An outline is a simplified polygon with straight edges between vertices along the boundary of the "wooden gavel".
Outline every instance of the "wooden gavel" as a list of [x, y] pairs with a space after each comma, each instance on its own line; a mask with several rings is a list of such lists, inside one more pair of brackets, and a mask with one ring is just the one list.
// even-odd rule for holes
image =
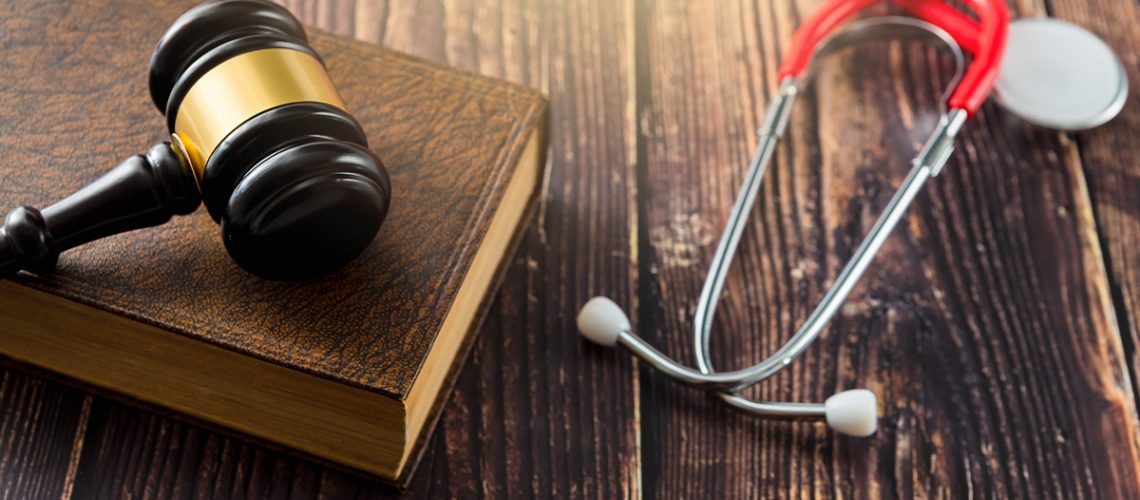
[[366, 249], [386, 216], [390, 199], [390, 180], [380, 160], [369, 150], [361, 125], [350, 115], [299, 22], [284, 8], [262, 0], [220, 0], [199, 5], [178, 18], [161, 39], [151, 57], [149, 83], [152, 100], [165, 115], [172, 142], [154, 145], [146, 155], [131, 156], [89, 186], [42, 210], [23, 205], [8, 214], [0, 231], [0, 275], [9, 275], [21, 269], [50, 270], [60, 252], [113, 234], [161, 224], [178, 215], [190, 214], [202, 203], [220, 225], [224, 245], [236, 263], [253, 274], [270, 279], [301, 280], [314, 278], [343, 267]]

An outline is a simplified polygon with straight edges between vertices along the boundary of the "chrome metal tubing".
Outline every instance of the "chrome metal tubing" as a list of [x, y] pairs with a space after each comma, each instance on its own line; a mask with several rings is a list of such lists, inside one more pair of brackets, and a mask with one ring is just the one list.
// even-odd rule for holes
[[[953, 149], [952, 140], [967, 116], [964, 110], [954, 110], [951, 115], [943, 116], [927, 144], [916, 158], [910, 171], [878, 219], [814, 311], [805, 321], [801, 327], [782, 348], [765, 360], [745, 370], [740, 370], [743, 374], [736, 388], [750, 385], [771, 376], [789, 364], [805, 350], [818, 336], [840, 307], [917, 194], [928, 179], [944, 165]], [[713, 290], [716, 294], [702, 295], [702, 301], [697, 305], [698, 316], [704, 319], [696, 353], [703, 373], [711, 366], [708, 350], [708, 327], [711, 317], [700, 316], [702, 311], [713, 311], [711, 304], [720, 293], [717, 285]], [[731, 260], [728, 254], [718, 256], [726, 267]]]
[[704, 373], [678, 363], [659, 351], [647, 342], [629, 331], [621, 331], [618, 337], [617, 344], [625, 348], [640, 359], [671, 379], [692, 386], [705, 389], [726, 389], [736, 386], [745, 374], [740, 371], [709, 373]]
[[[947, 98], [960, 80], [965, 68], [963, 52], [951, 36], [942, 29], [928, 22], [909, 17], [883, 16], [856, 21], [821, 44], [813, 55], [813, 63], [802, 80], [785, 79], [776, 97], [770, 105], [763, 126], [758, 130], [759, 142], [756, 152], [723, 232], [697, 303], [693, 324], [694, 356], [698, 369], [703, 373], [714, 373], [709, 350], [712, 323], [725, 280], [769, 160], [787, 125], [799, 82], [809, 82], [816, 62], [846, 46], [880, 36], [904, 37], [927, 36], [941, 42], [949, 48], [956, 64], [956, 72], [939, 102]], [[952, 140], [966, 118], [965, 112], [949, 115], [957, 118], [949, 120], [945, 114], [916, 161], [936, 165], [931, 175], [936, 177], [947, 158], [932, 158], [936, 156], [948, 156], [952, 149]], [[766, 378], [769, 373], [744, 385]]]
[[[825, 418], [825, 405], [816, 403], [761, 402], [746, 398], [736, 391], [766, 379], [787, 366], [817, 338], [841, 306], [926, 181], [939, 173], [953, 150], [953, 140], [968, 117], [964, 110], [954, 109], [943, 113], [935, 129], [912, 163], [912, 168], [860, 245], [816, 308], [784, 346], [766, 359], [750, 367], [733, 371], [715, 372], [709, 352], [711, 326], [725, 281], [766, 171], [779, 140], [786, 128], [794, 101], [800, 89], [796, 78], [786, 78], [769, 106], [764, 122], [758, 130], [758, 145], [727, 221], [697, 303], [693, 326], [696, 370], [674, 361], [631, 332], [621, 331], [617, 342], [645, 362], [672, 379], [693, 386], [720, 391], [719, 396], [729, 405], [750, 413], [787, 418]], [[961, 50], [943, 30], [921, 20], [891, 17], [857, 22], [817, 50], [815, 59], [831, 53], [840, 46], [879, 34], [909, 34], [927, 32], [950, 47], [958, 65], [958, 70], [947, 93], [951, 91], [963, 72], [964, 62]], [[801, 81], [807, 81], [811, 74], [810, 69]]]
[[720, 392], [718, 394], [724, 402], [733, 407], [754, 414], [763, 415], [769, 417], [788, 418], [821, 419], [826, 418], [826, 405], [819, 403], [771, 402], [764, 402], [751, 400], [733, 392]]
[[[795, 78], [788, 78], [782, 83], [778, 93], [770, 105], [763, 126], [757, 131], [758, 145], [723, 231], [715, 253], [695, 311], [694, 324], [695, 353], [707, 353], [709, 343], [708, 332], [723, 286], [766, 171], [779, 140], [785, 130], [797, 91]], [[711, 364], [706, 356], [701, 355], [697, 357], [697, 365], [702, 373], [712, 373]]]
[[[916, 159], [910, 172], [836, 281], [816, 309], [796, 334], [778, 351], [767, 359], [749, 368], [730, 372], [706, 372], [707, 368], [695, 370], [674, 361], [631, 332], [623, 330], [618, 337], [618, 343], [649, 364], [671, 378], [684, 383], [704, 388], [733, 389], [753, 384], [779, 371], [801, 353], [819, 334], [850, 292], [924, 183], [949, 158], [953, 137], [965, 120], [965, 111], [955, 109], [951, 114], [942, 118], [938, 127]], [[723, 238], [714, 261], [723, 264], [712, 266], [722, 274], [728, 268], [742, 228], [755, 197], [754, 186], [743, 190], [730, 219], [729, 233], [736, 233], [736, 238]], [[772, 152], [761, 145], [748, 175], [758, 184], [767, 159]], [[698, 307], [698, 317], [714, 303], [713, 297], [703, 295]], [[696, 348], [705, 367], [709, 366], [707, 349], [700, 343]], [[760, 403], [748, 402], [754, 407]]]

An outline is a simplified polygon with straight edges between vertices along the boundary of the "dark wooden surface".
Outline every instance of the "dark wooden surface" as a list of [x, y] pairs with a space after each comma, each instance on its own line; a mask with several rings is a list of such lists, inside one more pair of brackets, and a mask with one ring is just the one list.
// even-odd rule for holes
[[[479, 242], [490, 226], [490, 210], [502, 199], [508, 178], [534, 131], [544, 126], [548, 104], [535, 89], [430, 64], [359, 41], [314, 32], [310, 38], [375, 151], [382, 152], [392, 182], [401, 192], [384, 223], [384, 233], [345, 268], [307, 284], [264, 280], [237, 268], [221, 244], [222, 232], [204, 209], [149, 229], [70, 249], [60, 260], [60, 272], [45, 276], [25, 275], [12, 278], [26, 285], [176, 332], [182, 335], [351, 386], [399, 398], [406, 398], [448, 310], [462, 283]], [[34, 172], [5, 179], [0, 205], [60, 200], [104, 174], [117, 161], [162, 140], [166, 131], [146, 89], [150, 51], [171, 22], [196, 1], [92, 0], [83, 2], [20, 0], [0, 18], [1, 66], [10, 74], [0, 91], [12, 103], [0, 109], [0, 122], [12, 132], [0, 136], [7, 168]], [[82, 226], [71, 213], [85, 211], [119, 221], [100, 231], [127, 225], [126, 217], [108, 211], [133, 208], [121, 202], [101, 211], [89, 205], [66, 212], [56, 203], [50, 217]], [[56, 161], [74, 155], [75, 144], [88, 140], [103, 147], [71, 162]], [[100, 72], [67, 64], [38, 64], [34, 61], [64, 61], [89, 57]], [[78, 108], [89, 123], [122, 125], [97, 128], [67, 123]], [[122, 152], [111, 147], [136, 138], [139, 145]], [[142, 173], [123, 182], [127, 186], [144, 185]], [[55, 21], [58, 31], [31, 29]], [[67, 36], [75, 32], [93, 32], [92, 38]], [[21, 98], [34, 86], [36, 98]], [[242, 224], [227, 216], [231, 229]]]
[[[668, 353], [687, 359], [691, 312], [707, 263], [755, 140], [752, 134], [774, 85], [775, 67], [791, 33], [817, 0], [696, 2], [635, 0], [365, 2], [298, 0], [286, 2], [308, 23], [424, 57], [541, 88], [552, 101], [551, 175], [539, 221], [530, 229], [408, 494], [427, 497], [984, 497], [1140, 497], [1140, 433], [1135, 402], [1140, 285], [1140, 138], [1140, 95], [1134, 90], [1122, 116], [1110, 125], [1080, 134], [1058, 134], [1025, 126], [991, 105], [967, 126], [951, 164], [924, 192], [831, 327], [799, 362], [752, 394], [779, 399], [818, 400], [837, 390], [866, 385], [881, 396], [881, 432], [866, 440], [837, 437], [819, 425], [761, 420], [734, 413], [704, 394], [670, 384], [624, 355], [582, 344], [571, 326], [577, 305], [601, 292], [630, 307], [636, 326]], [[885, 202], [933, 117], [929, 111], [950, 70], [945, 59], [919, 45], [878, 43], [838, 56], [805, 100], [765, 187], [721, 308], [713, 357], [724, 367], [739, 367], [775, 349], [805, 318]], [[8, 497], [380, 497], [392, 494], [370, 481], [18, 372], [6, 371], [0, 379], [0, 488]], [[1140, 85], [1140, 8], [1129, 0], [1025, 0], [1012, 5], [1020, 16], [1051, 14], [1080, 24], [1105, 37], [1123, 58], [1134, 86]]]

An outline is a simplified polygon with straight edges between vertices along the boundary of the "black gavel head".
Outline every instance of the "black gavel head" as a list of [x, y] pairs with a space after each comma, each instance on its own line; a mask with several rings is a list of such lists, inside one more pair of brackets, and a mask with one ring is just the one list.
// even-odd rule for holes
[[279, 279], [305, 279], [339, 269], [363, 251], [374, 237], [387, 213], [390, 197], [390, 180], [380, 160], [368, 149], [365, 133], [347, 109], [331, 82], [321, 59], [310, 46], [301, 24], [284, 8], [262, 0], [221, 0], [203, 4], [182, 15], [164, 35], [152, 55], [149, 80], [152, 100], [165, 115], [175, 148], [194, 171], [203, 200], [211, 216], [220, 223], [226, 248], [239, 265], [258, 276]]

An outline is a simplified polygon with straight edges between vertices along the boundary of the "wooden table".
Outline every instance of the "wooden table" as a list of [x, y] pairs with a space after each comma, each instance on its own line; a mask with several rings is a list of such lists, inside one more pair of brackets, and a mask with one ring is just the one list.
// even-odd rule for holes
[[[953, 160], [922, 195], [830, 327], [800, 361], [749, 394], [767, 399], [817, 401], [842, 388], [869, 387], [880, 396], [880, 431], [870, 439], [839, 438], [819, 424], [764, 420], [732, 412], [709, 395], [669, 383], [624, 354], [580, 342], [572, 323], [577, 307], [594, 294], [605, 294], [630, 307], [637, 330], [670, 354], [689, 360], [690, 316], [712, 252], [755, 142], [754, 133], [774, 86], [776, 65], [795, 27], [819, 1], [508, 0], [380, 1], [293, 0], [287, 3], [305, 22], [440, 62], [534, 86], [550, 94], [553, 109], [550, 179], [539, 221], [529, 230], [408, 494], [437, 497], [767, 497], [771, 496], [916, 497], [1140, 497], [1140, 426], [1136, 405], [1140, 292], [1140, 6], [1131, 0], [1021, 0], [1012, 5], [1016, 16], [1055, 15], [1104, 36], [1125, 62], [1134, 88], [1123, 114], [1107, 126], [1079, 134], [1060, 134], [1027, 126], [990, 104], [966, 127]], [[805, 99], [767, 180], [719, 311], [714, 355], [722, 367], [742, 367], [774, 350], [805, 319], [906, 172], [907, 162], [932, 124], [937, 96], [951, 72], [949, 58], [922, 44], [881, 42], [858, 48], [831, 61]], [[22, 373], [4, 370], [0, 375], [0, 491], [7, 497], [372, 497], [392, 494], [374, 482]]]

